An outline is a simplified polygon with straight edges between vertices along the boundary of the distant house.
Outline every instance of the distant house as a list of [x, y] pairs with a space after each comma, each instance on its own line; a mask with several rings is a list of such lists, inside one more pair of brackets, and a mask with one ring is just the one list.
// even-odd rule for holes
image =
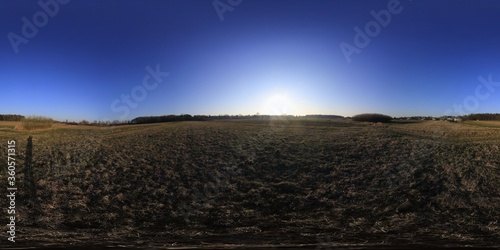
[[462, 118], [456, 117], [446, 117], [446, 121], [453, 122], [462, 122], [463, 120]]

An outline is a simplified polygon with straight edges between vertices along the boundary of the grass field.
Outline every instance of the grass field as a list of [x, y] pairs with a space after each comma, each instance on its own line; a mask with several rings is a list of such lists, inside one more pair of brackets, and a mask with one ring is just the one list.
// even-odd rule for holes
[[344, 120], [289, 119], [273, 121], [229, 121], [185, 122], [107, 127], [73, 126], [56, 124], [50, 129], [30, 133], [16, 130], [17, 122], [0, 122], [1, 157], [0, 184], [6, 187], [6, 140], [17, 140], [18, 165], [23, 165], [27, 136], [33, 136], [33, 161], [37, 200], [27, 202], [26, 191], [22, 189], [23, 171], [18, 168], [17, 176], [20, 187], [18, 215], [21, 244], [109, 243], [137, 245], [152, 244], [261, 244], [321, 244], [325, 243], [348, 244], [449, 244], [483, 246], [500, 245], [500, 122], [477, 122], [453, 123], [442, 121], [400, 122], [385, 124], [360, 123]]

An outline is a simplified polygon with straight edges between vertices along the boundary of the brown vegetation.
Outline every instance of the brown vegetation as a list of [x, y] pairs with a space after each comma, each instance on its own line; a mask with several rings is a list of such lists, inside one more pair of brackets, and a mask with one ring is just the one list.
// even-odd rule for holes
[[[95, 241], [137, 245], [147, 242], [154, 244], [250, 243], [255, 244], [303, 243], [318, 244], [327, 240], [341, 244], [400, 244], [429, 243], [478, 246], [500, 244], [500, 158], [500, 132], [498, 128], [478, 126], [479, 122], [461, 124], [436, 121], [413, 123], [392, 123], [382, 127], [342, 120], [303, 120], [289, 119], [277, 121], [238, 121], [190, 122], [79, 129], [54, 129], [36, 133], [33, 137], [33, 164], [39, 207], [31, 209], [21, 206], [19, 213], [25, 242], [45, 241], [63, 245], [69, 242], [80, 244]], [[17, 133], [8, 137], [0, 135], [0, 140], [17, 139], [21, 150], [25, 145], [27, 133]], [[0, 172], [0, 184], [5, 182], [5, 172]], [[19, 200], [24, 200], [27, 195], [20, 189]], [[6, 161], [2, 158], [0, 164], [3, 170]], [[24, 179], [22, 171], [17, 178]]]
[[22, 128], [29, 131], [34, 130], [42, 129], [46, 129], [52, 127], [53, 121], [51, 118], [49, 118], [38, 116], [31, 116], [24, 118], [21, 120]]

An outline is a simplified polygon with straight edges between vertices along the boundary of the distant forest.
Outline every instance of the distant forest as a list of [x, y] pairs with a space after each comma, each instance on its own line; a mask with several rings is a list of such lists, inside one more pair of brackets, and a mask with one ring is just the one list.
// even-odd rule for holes
[[7, 114], [0, 114], [0, 121], [20, 121], [25, 118], [25, 117], [21, 115]]
[[185, 121], [202, 121], [211, 120], [210, 116], [197, 115], [193, 116], [188, 114], [184, 114], [180, 115], [176, 115], [154, 116], [147, 116], [134, 118], [134, 119], [130, 121], [130, 123], [135, 124], [156, 123], [164, 122]]
[[484, 113], [480, 114], [472, 114], [462, 117], [466, 120], [473, 120], [492, 121], [500, 121], [500, 113]]
[[[237, 119], [269, 119], [275, 117], [281, 117], [279, 118], [288, 117], [296, 117], [291, 115], [285, 116], [281, 115], [281, 116], [262, 115], [258, 114], [254, 115], [223, 115], [215, 116], [197, 115], [193, 116], [188, 114], [184, 114], [180, 115], [173, 115], [157, 116], [137, 117], [129, 122], [133, 124], [156, 123], [163, 122], [188, 121], [203, 121], [214, 120]], [[341, 119], [345, 117], [334, 115], [306, 115], [305, 118], [312, 118], [335, 119]]]
[[[128, 124], [137, 124], [156, 123], [165, 122], [188, 121], [205, 121], [214, 120], [237, 119], [256, 119], [261, 120], [270, 119], [276, 117], [280, 118], [287, 117], [296, 117], [291, 115], [283, 116], [259, 115], [261, 114], [249, 115], [220, 115], [216, 116], [204, 115], [196, 115], [183, 114], [179, 115], [149, 116], [138, 117], [128, 121], [115, 121], [111, 122], [99, 121], [89, 122], [84, 120], [78, 123], [74, 122], [62, 122], [65, 123], [75, 125], [93, 125], [104, 126]], [[457, 116], [465, 120], [500, 121], [500, 113], [480, 113], [478, 114], [471, 114], [463, 116]], [[0, 121], [20, 121], [26, 117], [22, 115], [12, 114], [0, 114]], [[342, 119], [346, 117], [335, 115], [321, 115], [311, 115], [301, 116], [304, 118], [327, 119]], [[429, 121], [433, 117], [427, 117]], [[422, 117], [415, 117], [420, 119]], [[358, 117], [356, 116], [352, 118]]]

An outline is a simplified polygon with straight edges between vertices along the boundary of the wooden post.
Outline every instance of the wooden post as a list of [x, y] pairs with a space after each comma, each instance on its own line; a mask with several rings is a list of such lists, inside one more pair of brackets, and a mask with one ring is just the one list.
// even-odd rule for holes
[[33, 176], [32, 155], [32, 151], [33, 147], [32, 142], [32, 136], [29, 136], [27, 140], [26, 154], [25, 163], [25, 187], [27, 190], [30, 201], [31, 200], [35, 199], [36, 192], [35, 187], [35, 181]]

